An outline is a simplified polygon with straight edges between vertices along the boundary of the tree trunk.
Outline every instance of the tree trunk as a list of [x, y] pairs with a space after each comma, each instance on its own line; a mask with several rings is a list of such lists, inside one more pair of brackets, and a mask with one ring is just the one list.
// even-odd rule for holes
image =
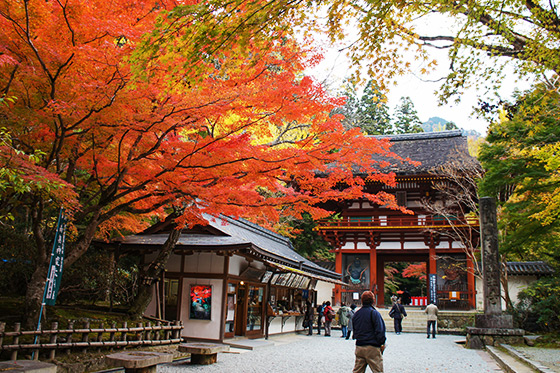
[[[33, 330], [36, 328], [46, 281], [50, 259], [49, 243], [44, 238], [44, 233], [41, 228], [42, 218], [42, 209], [40, 205], [32, 212], [33, 220], [33, 232], [38, 251], [33, 274], [27, 287], [25, 302], [24, 323], [25, 327]], [[93, 218], [88, 224], [83, 236], [77, 241], [75, 246], [69, 247], [65, 256], [64, 264], [64, 268], [68, 267], [82, 256], [90, 246], [99, 223], [99, 213], [96, 213]]]
[[153, 287], [159, 277], [163, 271], [175, 247], [181, 233], [181, 229], [173, 229], [170, 233], [159, 254], [149, 265], [147, 269], [143, 270], [140, 275], [140, 282], [137, 295], [129, 311], [130, 314], [136, 317], [141, 317], [152, 300], [153, 291]]
[[23, 324], [25, 330], [35, 330], [38, 322], [39, 314], [42, 301], [47, 274], [48, 263], [38, 262], [33, 273], [27, 288], [25, 300], [25, 308]]

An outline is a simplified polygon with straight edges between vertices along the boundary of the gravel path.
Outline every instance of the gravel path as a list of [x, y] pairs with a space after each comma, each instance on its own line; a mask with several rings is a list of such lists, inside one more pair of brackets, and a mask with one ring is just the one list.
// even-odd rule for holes
[[[340, 338], [340, 331], [333, 331], [333, 337], [297, 335], [274, 336], [269, 339], [275, 344], [248, 352], [236, 349], [231, 350], [235, 353], [220, 353], [216, 364], [204, 366], [191, 366], [187, 364], [172, 363], [158, 366], [157, 373], [219, 372], [244, 373], [287, 373], [302, 372], [306, 373], [323, 372], [334, 373], [351, 372], [354, 364], [354, 342]], [[458, 345], [454, 341], [462, 338], [457, 336], [441, 335], [435, 339], [427, 339], [424, 334], [405, 333], [400, 335], [388, 333], [387, 349], [384, 354], [384, 364], [385, 372], [406, 373], [433, 372], [481, 373], [502, 371], [497, 365], [485, 352], [465, 349], [462, 345]]]

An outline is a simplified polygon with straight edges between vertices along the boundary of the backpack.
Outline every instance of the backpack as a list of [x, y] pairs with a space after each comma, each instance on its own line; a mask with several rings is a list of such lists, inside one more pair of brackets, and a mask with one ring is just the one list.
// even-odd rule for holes
[[334, 310], [330, 307], [326, 307], [324, 311], [324, 316], [329, 320], [330, 320], [334, 319], [335, 315], [335, 314]]

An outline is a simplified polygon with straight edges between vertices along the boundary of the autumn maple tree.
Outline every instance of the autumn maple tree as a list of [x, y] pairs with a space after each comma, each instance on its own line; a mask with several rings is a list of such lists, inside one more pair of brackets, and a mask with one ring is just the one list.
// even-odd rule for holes
[[[201, 35], [212, 38], [213, 17], [190, 17], [174, 34], [176, 44], [153, 50], [160, 25], [174, 15], [199, 5], [181, 5], [173, 1], [123, 1], [111, 2], [87, 0], [14, 2], [6, 0], [0, 2], [0, 68], [3, 95], [17, 98], [1, 110], [5, 129], [1, 151], [2, 168], [23, 180], [34, 180], [33, 188], [2, 187], [2, 215], [12, 213], [14, 227], [24, 223], [35, 244], [34, 271], [26, 294], [27, 326], [35, 323], [46, 277], [49, 252], [59, 207], [64, 207], [70, 218], [65, 267], [77, 261], [86, 251], [95, 237], [105, 238], [141, 230], [155, 220], [171, 215], [179, 225], [203, 223], [202, 213], [249, 217], [257, 223], [273, 226], [283, 213], [299, 217], [304, 212], [320, 218], [329, 213], [315, 206], [321, 201], [365, 197], [373, 202], [397, 207], [393, 197], [383, 193], [376, 195], [363, 193], [364, 179], [353, 177], [355, 170], [370, 174], [370, 179], [393, 184], [393, 175], [378, 173], [380, 166], [371, 160], [371, 154], [387, 155], [387, 162], [403, 161], [390, 152], [390, 142], [365, 137], [357, 130], [344, 131], [338, 117], [329, 118], [329, 112], [343, 101], [328, 96], [320, 86], [302, 72], [318, 58], [306, 44], [293, 40], [283, 27], [267, 27], [265, 43], [240, 38], [225, 49], [208, 50]], [[240, 7], [237, 14], [247, 11]]]
[[403, 270], [402, 275], [403, 277], [408, 278], [412, 277], [421, 280], [425, 280], [427, 279], [426, 272], [427, 274], [426, 268], [426, 264], [425, 262], [423, 263], [412, 263], [410, 264]]

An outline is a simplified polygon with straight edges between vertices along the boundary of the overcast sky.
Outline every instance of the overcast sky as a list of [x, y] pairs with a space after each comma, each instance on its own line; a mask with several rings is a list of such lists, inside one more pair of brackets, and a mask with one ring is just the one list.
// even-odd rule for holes
[[[473, 89], [465, 93], [458, 104], [453, 103], [439, 107], [436, 92], [442, 83], [434, 81], [445, 76], [449, 63], [446, 50], [434, 50], [431, 55], [438, 60], [438, 70], [428, 76], [424, 75], [420, 78], [420, 74], [410, 74], [400, 78], [397, 85], [388, 92], [388, 104], [393, 115], [395, 106], [399, 104], [400, 98], [409, 96], [414, 104], [416, 110], [421, 121], [425, 122], [431, 117], [440, 117], [448, 121], [454, 122], [458, 127], [468, 130], [477, 130], [482, 136], [486, 134], [488, 124], [486, 120], [476, 118], [472, 110], [478, 103], [478, 93]], [[344, 42], [337, 47], [329, 46], [326, 41], [322, 41], [318, 37], [317, 42], [325, 51], [325, 59], [318, 68], [310, 72], [318, 81], [325, 81], [330, 88], [341, 86], [344, 79], [350, 75], [350, 66], [343, 52], [337, 51]], [[425, 34], [445, 34], [455, 27], [446, 28], [445, 24], [450, 24], [439, 15], [433, 15], [431, 19], [424, 19], [418, 26], [418, 30]], [[500, 92], [501, 97], [509, 99], [516, 85], [515, 78], [505, 83]], [[415, 67], [418, 72], [422, 66]], [[521, 89], [528, 88], [528, 84]]]
[[[460, 104], [451, 104], [439, 107], [436, 92], [441, 83], [426, 81], [430, 79], [440, 78], [443, 74], [437, 73], [430, 76], [422, 76], [423, 81], [417, 76], [412, 74], [401, 77], [397, 86], [392, 87], [388, 95], [389, 105], [392, 114], [395, 106], [399, 104], [400, 98], [409, 96], [414, 104], [416, 110], [421, 121], [425, 122], [431, 117], [440, 117], [448, 121], [453, 121], [459, 127], [469, 130], [473, 129], [484, 135], [487, 129], [487, 122], [476, 118], [473, 114], [473, 108], [477, 103], [477, 96], [475, 91], [462, 96]], [[332, 88], [342, 85], [343, 80], [350, 75], [350, 67], [345, 57], [334, 48], [330, 48], [325, 55], [325, 59], [318, 68], [311, 72], [314, 77], [320, 81], [324, 81]]]

